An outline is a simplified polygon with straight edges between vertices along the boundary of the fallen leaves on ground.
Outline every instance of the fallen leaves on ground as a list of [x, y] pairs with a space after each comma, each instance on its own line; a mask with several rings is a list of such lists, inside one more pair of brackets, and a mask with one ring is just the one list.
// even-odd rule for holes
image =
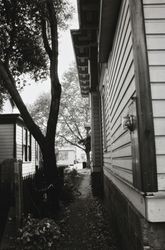
[[27, 216], [29, 217], [24, 221], [23, 226], [20, 230], [19, 228], [18, 236], [16, 240], [16, 249], [21, 250], [31, 250], [50, 249], [54, 249], [59, 238], [61, 233], [59, 227], [53, 219], [45, 218], [40, 220], [38, 219], [32, 218], [31, 216]]

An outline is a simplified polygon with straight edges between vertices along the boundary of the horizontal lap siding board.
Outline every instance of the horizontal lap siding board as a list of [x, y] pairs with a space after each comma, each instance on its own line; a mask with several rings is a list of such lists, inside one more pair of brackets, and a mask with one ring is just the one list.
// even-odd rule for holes
[[14, 124], [0, 124], [0, 162], [1, 162], [6, 159], [13, 159], [14, 155], [13, 156], [14, 150]]
[[156, 152], [157, 169], [158, 179], [158, 190], [165, 190], [165, 0], [143, 0], [144, 11], [146, 34], [147, 48], [148, 52], [148, 56], [150, 75], [151, 88], [153, 109], [154, 123], [155, 134]]
[[105, 76], [103, 79], [104, 92], [105, 114], [105, 126], [107, 139], [106, 143], [107, 147], [107, 151], [104, 154], [104, 166], [112, 171], [113, 173], [129, 183], [133, 184], [132, 163], [132, 154], [130, 133], [122, 128], [121, 123], [121, 118], [127, 114], [131, 98], [135, 93], [134, 65], [133, 60], [132, 37], [129, 8], [128, 1], [124, 0], [122, 4], [121, 9], [120, 15], [112, 49], [109, 58], [107, 68], [105, 71]]

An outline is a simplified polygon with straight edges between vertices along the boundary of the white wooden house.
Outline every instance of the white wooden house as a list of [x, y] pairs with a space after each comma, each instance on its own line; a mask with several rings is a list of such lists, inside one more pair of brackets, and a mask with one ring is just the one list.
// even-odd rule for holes
[[57, 152], [57, 166], [69, 166], [74, 165], [76, 158], [76, 150], [75, 146], [72, 146], [68, 145], [70, 146], [64, 145], [66, 146], [60, 147], [57, 149], [58, 154]]
[[34, 174], [36, 170], [39, 166], [39, 147], [37, 143], [31, 134], [26, 127], [20, 115], [18, 114], [0, 114], [0, 163], [7, 159], [12, 159], [21, 160], [22, 162], [22, 171], [23, 177], [28, 176], [26, 175]]
[[148, 249], [161, 250], [165, 249], [165, 129], [165, 0], [78, 0], [78, 9], [80, 29], [71, 31], [76, 58], [82, 96], [90, 97], [91, 109], [92, 173], [98, 175], [103, 175], [105, 199], [116, 221], [122, 240], [124, 249], [135, 250]]

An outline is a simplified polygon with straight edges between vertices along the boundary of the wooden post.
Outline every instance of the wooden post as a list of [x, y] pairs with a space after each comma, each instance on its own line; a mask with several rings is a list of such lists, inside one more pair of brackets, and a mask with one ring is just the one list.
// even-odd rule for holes
[[129, 0], [131, 21], [132, 26], [133, 42], [134, 61], [135, 67], [135, 76], [137, 99], [138, 126], [139, 143], [140, 165], [141, 170], [139, 174], [142, 181], [142, 192], [157, 192], [157, 175], [156, 171], [155, 140], [154, 132], [153, 117], [151, 97], [151, 92], [149, 70], [146, 43], [143, 7], [142, 0]]
[[16, 162], [15, 161], [14, 168], [14, 178], [15, 194], [15, 212], [16, 222], [16, 226], [19, 227], [21, 222], [22, 214], [23, 195], [22, 194], [22, 162], [20, 161]]

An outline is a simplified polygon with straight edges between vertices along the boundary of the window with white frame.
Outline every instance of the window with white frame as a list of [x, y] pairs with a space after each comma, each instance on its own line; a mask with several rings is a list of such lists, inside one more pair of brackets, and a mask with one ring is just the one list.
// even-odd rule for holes
[[32, 149], [31, 145], [32, 141], [31, 134], [26, 128], [23, 128], [23, 160], [24, 162], [31, 161], [32, 159]]

